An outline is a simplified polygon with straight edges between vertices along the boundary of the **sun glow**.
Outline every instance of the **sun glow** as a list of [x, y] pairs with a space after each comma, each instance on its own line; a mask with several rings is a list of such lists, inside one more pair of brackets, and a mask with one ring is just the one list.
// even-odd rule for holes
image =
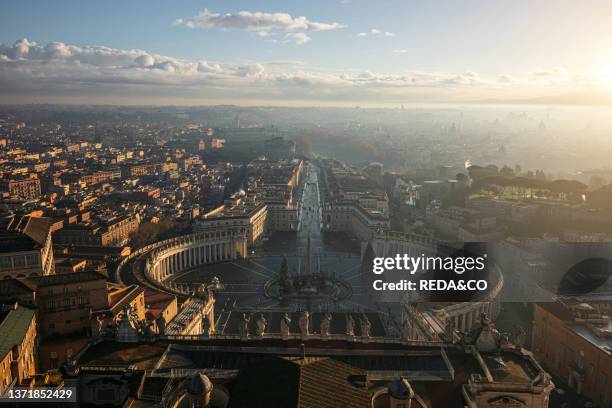
[[598, 70], [596, 75], [597, 79], [601, 82], [601, 84], [607, 88], [612, 90], [612, 63], [611, 63], [607, 65], [606, 65], [602, 68]]

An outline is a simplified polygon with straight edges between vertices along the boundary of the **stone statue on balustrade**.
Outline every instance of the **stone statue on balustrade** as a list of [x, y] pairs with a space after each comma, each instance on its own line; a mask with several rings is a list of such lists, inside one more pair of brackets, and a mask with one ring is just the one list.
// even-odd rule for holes
[[99, 315], [91, 319], [91, 334], [93, 338], [99, 338], [103, 336], [104, 335], [103, 320]]
[[256, 333], [258, 337], [263, 337], [265, 333], [265, 330], [267, 326], [267, 321], [263, 314], [260, 314], [259, 317], [256, 322]]
[[366, 315], [364, 314], [362, 319], [360, 319], [361, 336], [367, 339], [371, 337], [371, 323]]
[[211, 280], [210, 284], [208, 286], [210, 289], [215, 290], [221, 290], [223, 287], [220, 280], [217, 276], [214, 276]]
[[139, 333], [147, 339], [151, 339], [154, 338], [154, 334], [152, 328], [151, 329], [152, 324], [153, 323], [149, 322], [145, 319], [138, 321], [138, 325]]
[[330, 335], [330, 331], [332, 316], [330, 313], [326, 313], [321, 320], [320, 325], [320, 332], [321, 336], [328, 336]]
[[299, 319], [299, 326], [301, 335], [303, 338], [308, 336], [309, 334], [309, 318], [310, 316], [308, 311], [303, 311]]
[[347, 315], [346, 324], [346, 335], [349, 336], [353, 337], [355, 334], [354, 329], [355, 331], [355, 322], [353, 318], [350, 314]]
[[126, 305], [123, 309], [122, 313], [117, 325], [116, 341], [126, 343], [133, 343], [138, 342], [139, 336], [139, 329], [137, 320], [134, 317], [133, 310], [130, 305]]
[[249, 325], [251, 317], [248, 313], [243, 313], [242, 316], [241, 336], [241, 337], [245, 337], [245, 338], [249, 336]]
[[286, 339], [289, 337], [290, 331], [291, 318], [290, 318], [288, 313], [285, 313], [282, 317], [280, 323], [280, 330], [281, 338]]

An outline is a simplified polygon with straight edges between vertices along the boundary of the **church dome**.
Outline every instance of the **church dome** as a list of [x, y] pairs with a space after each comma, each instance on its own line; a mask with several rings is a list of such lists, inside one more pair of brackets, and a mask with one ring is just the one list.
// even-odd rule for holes
[[390, 383], [388, 387], [389, 393], [392, 398], [399, 400], [409, 400], [414, 398], [414, 392], [409, 382], [406, 378], [401, 378]]
[[207, 394], [211, 392], [213, 388], [213, 384], [212, 383], [207, 376], [202, 373], [197, 373], [188, 380], [187, 387], [187, 391], [189, 395], [196, 396], [202, 396]]

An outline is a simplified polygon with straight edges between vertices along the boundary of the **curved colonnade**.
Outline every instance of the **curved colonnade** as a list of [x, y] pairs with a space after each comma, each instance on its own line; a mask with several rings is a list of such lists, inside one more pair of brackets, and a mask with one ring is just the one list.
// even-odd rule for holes
[[[438, 303], [430, 313], [437, 321], [443, 325], [450, 323], [455, 329], [464, 332], [469, 331], [475, 324], [480, 322], [481, 315], [485, 314], [492, 319], [496, 318], [499, 313], [499, 295], [503, 287], [504, 279], [502, 271], [497, 265], [493, 264], [490, 270], [492, 273], [489, 277], [488, 281], [490, 289], [486, 298], [471, 302], [450, 302], [446, 304]], [[411, 257], [432, 256], [436, 254], [436, 247], [439, 242], [433, 239], [414, 234], [391, 231], [385, 231], [376, 235], [372, 242], [372, 248], [377, 256], [394, 256], [399, 253], [406, 254]], [[440, 329], [436, 323], [429, 320], [419, 318], [419, 325], [422, 331], [426, 333], [426, 337], [434, 337]], [[417, 313], [409, 313], [414, 317], [418, 315]]]
[[215, 228], [200, 232], [168, 239], [149, 245], [138, 250], [122, 261], [116, 271], [116, 280], [122, 284], [121, 273], [131, 264], [133, 276], [143, 283], [154, 286], [164, 291], [183, 296], [187, 296], [193, 292], [193, 285], [169, 282], [168, 278], [175, 274], [203, 265], [247, 257], [247, 232], [242, 228]]
[[431, 256], [435, 255], [438, 241], [428, 237], [413, 234], [387, 230], [377, 233], [371, 242], [375, 255], [382, 257], [390, 257], [399, 254], [406, 254], [410, 257], [419, 257], [424, 254], [426, 256]]

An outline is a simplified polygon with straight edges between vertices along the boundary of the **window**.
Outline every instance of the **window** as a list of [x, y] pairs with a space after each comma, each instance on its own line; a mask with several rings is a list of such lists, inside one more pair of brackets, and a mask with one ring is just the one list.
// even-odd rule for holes
[[26, 258], [27, 264], [31, 266], [34, 265], [38, 265], [40, 261], [39, 256], [38, 254], [28, 254]]
[[8, 256], [3, 256], [1, 257], [0, 258], [0, 269], [10, 269], [12, 266], [11, 258]]
[[21, 267], [25, 266], [25, 256], [16, 256], [13, 258], [14, 266], [17, 267]]

